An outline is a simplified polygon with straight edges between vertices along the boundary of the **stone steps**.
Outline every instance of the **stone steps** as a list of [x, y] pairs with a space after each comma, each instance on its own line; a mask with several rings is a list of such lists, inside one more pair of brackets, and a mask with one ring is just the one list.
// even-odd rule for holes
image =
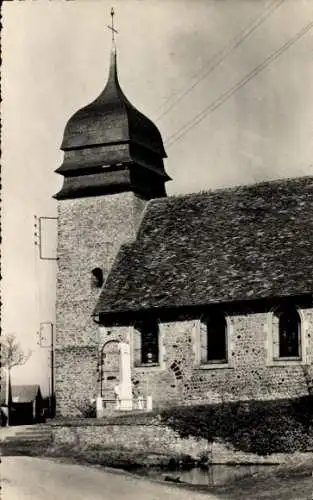
[[51, 430], [49, 426], [44, 426], [44, 424], [39, 424], [20, 429], [17, 427], [16, 429], [10, 428], [7, 435], [4, 435], [2, 442], [7, 443], [20, 443], [27, 442], [46, 443], [52, 441], [52, 435]]

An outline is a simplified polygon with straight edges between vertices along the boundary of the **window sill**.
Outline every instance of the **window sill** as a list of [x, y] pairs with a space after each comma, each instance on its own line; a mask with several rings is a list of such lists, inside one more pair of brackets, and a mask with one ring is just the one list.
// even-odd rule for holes
[[229, 363], [209, 363], [205, 364], [201, 364], [197, 366], [197, 369], [202, 370], [206, 370], [225, 369], [230, 369], [232, 368]]
[[160, 363], [141, 363], [139, 364], [138, 362], [138, 364], [134, 366], [139, 367], [150, 367], [154, 366], [152, 367], [160, 366]]
[[159, 363], [148, 363], [150, 364], [145, 364], [135, 365], [134, 368], [135, 370], [148, 371], [161, 371], [165, 369], [164, 365]]
[[275, 366], [293, 366], [306, 365], [307, 363], [304, 359], [290, 358], [282, 358], [280, 359], [276, 359], [268, 360], [267, 365], [272, 367]]

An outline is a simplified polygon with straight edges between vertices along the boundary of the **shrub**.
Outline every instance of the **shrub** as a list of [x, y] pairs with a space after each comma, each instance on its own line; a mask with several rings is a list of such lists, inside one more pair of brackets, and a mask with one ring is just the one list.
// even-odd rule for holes
[[93, 402], [86, 400], [84, 400], [75, 405], [77, 406], [76, 407], [84, 418], [96, 418], [96, 404], [94, 400]]

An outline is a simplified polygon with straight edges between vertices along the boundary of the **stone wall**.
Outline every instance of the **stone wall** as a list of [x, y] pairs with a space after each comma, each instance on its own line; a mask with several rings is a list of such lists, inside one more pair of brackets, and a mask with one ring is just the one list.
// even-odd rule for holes
[[98, 351], [96, 346], [69, 346], [64, 348], [59, 348], [56, 353], [55, 366], [55, 393], [57, 405], [57, 415], [67, 415], [84, 417], [84, 410], [89, 404], [91, 399], [96, 397], [97, 393], [97, 380], [98, 374], [97, 369]]
[[78, 445], [82, 447], [95, 445], [99, 446], [117, 448], [127, 448], [133, 451], [149, 451], [154, 453], [169, 454], [187, 454], [194, 458], [200, 458], [202, 454], [209, 452], [210, 447], [207, 441], [203, 439], [197, 440], [192, 437], [185, 439], [181, 439], [177, 433], [168, 427], [159, 425], [106, 425], [102, 424], [98, 425], [86, 426], [82, 425], [78, 426], [52, 426], [54, 444], [67, 444], [71, 446]]
[[290, 462], [294, 459], [299, 463], [302, 459], [313, 458], [313, 453], [275, 453], [267, 456], [235, 450], [233, 446], [217, 441], [209, 442], [204, 439], [196, 439], [192, 437], [184, 438], [180, 437], [178, 433], [166, 426], [157, 424], [147, 425], [128, 425], [119, 424], [114, 425], [96, 421], [90, 425], [83, 422], [81, 425], [52, 425], [52, 433], [54, 445], [65, 445], [83, 450], [94, 445], [104, 449], [129, 449], [132, 453], [141, 452], [171, 456], [188, 455], [197, 461], [206, 457], [211, 464], [278, 464]]
[[58, 255], [56, 317], [56, 349], [55, 356], [56, 360], [55, 377], [57, 408], [57, 414], [73, 414], [74, 401], [90, 400], [97, 393], [97, 359], [96, 355], [98, 327], [91, 317], [101, 289], [93, 287], [91, 271], [98, 266], [102, 271], [105, 280], [121, 244], [134, 239], [145, 203], [131, 192], [110, 195], [63, 200], [58, 202]]
[[92, 287], [91, 272], [96, 267], [102, 268], [105, 280], [121, 245], [133, 239], [136, 233], [137, 225], [144, 207], [144, 202], [136, 197], [132, 192], [119, 194], [64, 200], [58, 201], [58, 248], [57, 291], [56, 348], [72, 345], [88, 345], [95, 342], [97, 327], [91, 317], [101, 289]]
[[[160, 367], [135, 367], [132, 359], [132, 384], [137, 395], [152, 395], [155, 408], [171, 404], [182, 403], [214, 402], [256, 399], [270, 399], [295, 397], [307, 394], [308, 388], [304, 372], [305, 365], [295, 361], [280, 362], [276, 365], [268, 363], [267, 345], [269, 341], [266, 327], [268, 320], [268, 312], [256, 313], [251, 312], [247, 314], [236, 314], [228, 316], [229, 354], [228, 366], [202, 366], [198, 363], [196, 351], [199, 340], [198, 331], [199, 325], [197, 320], [163, 323], [160, 326], [163, 345], [163, 359]], [[312, 336], [313, 318], [312, 309], [305, 309], [303, 313], [306, 324], [306, 361], [310, 364], [312, 357]], [[110, 338], [119, 338], [126, 342], [130, 342], [132, 351], [132, 327], [117, 327], [109, 329]]]

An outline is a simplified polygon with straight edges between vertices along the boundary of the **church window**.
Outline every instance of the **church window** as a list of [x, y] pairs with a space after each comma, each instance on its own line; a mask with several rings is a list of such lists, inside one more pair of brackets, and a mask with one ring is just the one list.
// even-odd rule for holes
[[151, 319], [135, 323], [134, 331], [134, 358], [135, 366], [154, 366], [159, 364], [159, 325], [157, 320]]
[[227, 364], [227, 325], [225, 316], [222, 312], [216, 311], [202, 319], [200, 327], [200, 354], [201, 364]]
[[296, 308], [290, 305], [288, 306], [279, 308], [274, 311], [273, 318], [273, 355], [274, 359], [301, 359], [301, 322], [299, 314]]

